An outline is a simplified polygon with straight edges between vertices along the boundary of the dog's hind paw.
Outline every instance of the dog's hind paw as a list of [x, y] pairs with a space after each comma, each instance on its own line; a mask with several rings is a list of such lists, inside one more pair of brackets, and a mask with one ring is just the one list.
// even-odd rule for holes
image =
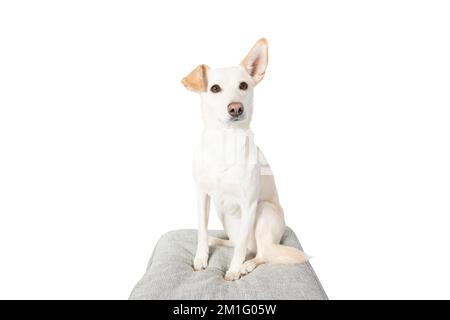
[[243, 263], [241, 267], [240, 272], [243, 275], [245, 275], [251, 272], [257, 267], [257, 263], [253, 260], [249, 260], [244, 263]]
[[239, 279], [241, 275], [239, 272], [227, 271], [225, 275], [224, 279], [228, 281], [234, 281]]

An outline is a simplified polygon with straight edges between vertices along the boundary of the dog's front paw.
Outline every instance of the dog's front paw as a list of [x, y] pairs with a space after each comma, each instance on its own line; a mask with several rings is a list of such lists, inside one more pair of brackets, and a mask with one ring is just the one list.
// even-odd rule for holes
[[239, 272], [236, 272], [228, 270], [225, 275], [224, 279], [228, 281], [234, 281], [239, 279], [241, 275]]
[[203, 253], [201, 254], [197, 253], [194, 259], [193, 267], [195, 271], [198, 271], [206, 268], [208, 263], [208, 253]]

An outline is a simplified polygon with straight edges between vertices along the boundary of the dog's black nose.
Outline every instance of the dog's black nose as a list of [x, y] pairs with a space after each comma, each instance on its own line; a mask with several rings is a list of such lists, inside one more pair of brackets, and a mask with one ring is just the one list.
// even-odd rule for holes
[[228, 113], [233, 117], [237, 117], [241, 115], [244, 111], [244, 107], [242, 103], [238, 102], [233, 102], [228, 105]]

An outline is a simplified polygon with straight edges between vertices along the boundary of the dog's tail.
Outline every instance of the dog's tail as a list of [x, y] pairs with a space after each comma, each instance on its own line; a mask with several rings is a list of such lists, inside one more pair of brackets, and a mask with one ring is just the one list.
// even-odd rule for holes
[[[261, 251], [262, 261], [266, 263], [268, 262], [280, 264], [300, 264], [308, 261], [311, 257], [299, 250], [295, 248], [289, 246], [277, 244], [266, 244]], [[217, 246], [234, 247], [232, 241], [211, 236], [208, 236], [208, 246]]]
[[269, 244], [264, 246], [264, 248], [262, 251], [262, 258], [265, 262], [269, 262], [281, 264], [298, 264], [303, 263], [309, 260], [311, 258], [307, 254], [295, 248], [289, 246], [277, 244]]
[[232, 241], [215, 237], [212, 236], [208, 236], [208, 245], [211, 246], [218, 246], [233, 247], [233, 245]]

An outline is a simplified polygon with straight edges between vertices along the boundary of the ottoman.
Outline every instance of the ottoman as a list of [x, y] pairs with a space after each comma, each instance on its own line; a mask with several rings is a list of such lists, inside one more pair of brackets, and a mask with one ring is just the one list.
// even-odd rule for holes
[[[257, 267], [254, 271], [238, 280], [232, 282], [224, 280], [224, 275], [230, 263], [234, 248], [222, 247], [210, 247], [210, 256], [208, 266], [204, 271], [194, 271], [192, 265], [197, 245], [197, 230], [179, 230], [169, 232], [161, 237], [155, 248], [144, 275], [134, 288], [129, 298], [131, 300], [165, 299], [194, 300], [200, 299], [209, 300], [326, 300], [327, 297], [318, 279], [309, 263], [294, 265], [288, 265], [264, 264]], [[300, 243], [292, 230], [287, 227], [281, 243], [301, 249]], [[227, 238], [222, 231], [209, 231], [210, 235], [222, 238]]]

